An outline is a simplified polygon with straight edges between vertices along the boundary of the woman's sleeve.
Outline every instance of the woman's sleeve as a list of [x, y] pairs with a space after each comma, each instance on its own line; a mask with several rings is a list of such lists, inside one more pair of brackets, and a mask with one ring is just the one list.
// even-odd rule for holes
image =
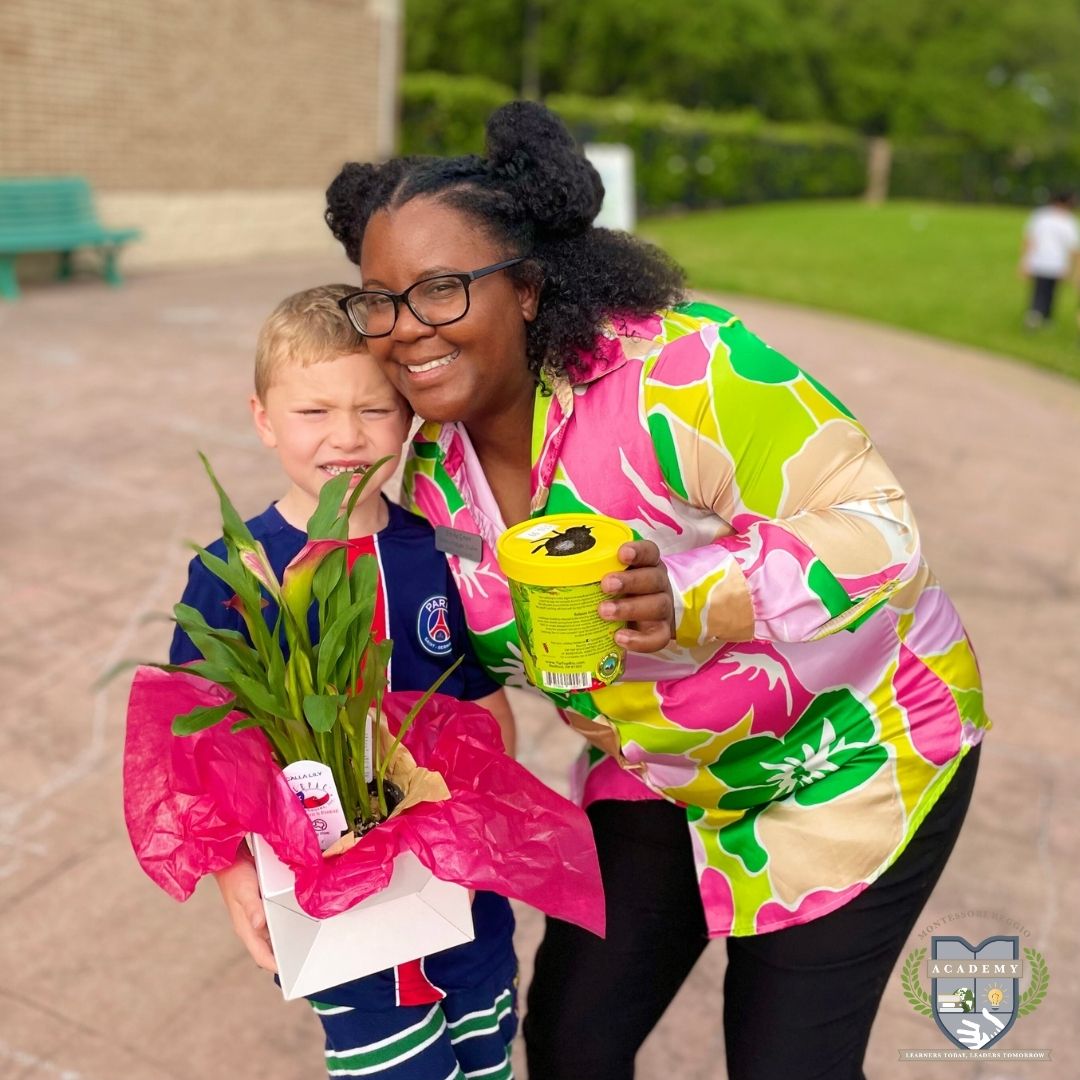
[[[187, 584], [180, 602], [199, 611], [210, 626], [223, 629], [243, 630], [243, 621], [234, 609], [226, 606], [232, 595], [231, 590], [204, 566], [197, 556], [189, 563]], [[202, 659], [202, 655], [186, 633], [177, 624], [170, 648], [170, 663], [179, 664]]]
[[663, 474], [673, 494], [696, 508], [711, 511], [731, 531], [707, 545], [664, 555], [676, 603], [676, 642], [686, 648], [712, 641], [807, 641], [856, 626], [918, 572], [921, 561], [916, 527], [901, 488], [854, 417], [827, 390], [732, 319], [669, 342], [645, 374], [644, 411]]

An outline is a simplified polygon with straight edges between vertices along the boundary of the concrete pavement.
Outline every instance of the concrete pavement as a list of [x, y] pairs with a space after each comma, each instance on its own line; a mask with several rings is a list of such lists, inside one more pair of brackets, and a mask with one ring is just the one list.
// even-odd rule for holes
[[[204, 541], [217, 534], [217, 515], [194, 449], [206, 451], [243, 512], [255, 513], [280, 492], [275, 463], [252, 434], [246, 408], [255, 330], [275, 302], [293, 289], [354, 276], [344, 260], [322, 259], [138, 276], [117, 292], [91, 280], [28, 289], [20, 304], [0, 307], [0, 447], [5, 465], [0, 662], [4, 686], [0, 761], [0, 1076], [20, 1080], [214, 1080], [231, 1077], [289, 1080], [322, 1075], [318, 1025], [303, 1003], [284, 1004], [232, 935], [212, 884], [181, 907], [155, 889], [133, 861], [121, 818], [119, 772], [126, 688], [122, 680], [96, 691], [93, 681], [119, 657], [164, 657], [170, 627], [146, 616], [168, 610], [183, 586], [188, 538]], [[750, 327], [827, 383], [864, 420], [912, 498], [929, 559], [961, 610], [979, 652], [996, 729], [988, 738], [968, 827], [909, 947], [925, 944], [933, 921], [978, 910], [935, 931], [979, 940], [994, 933], [1016, 933], [1045, 955], [1052, 975], [1049, 994], [1036, 1012], [1019, 1020], [1002, 1049], [1050, 1048], [1054, 1063], [980, 1062], [902, 1063], [899, 1048], [947, 1048], [932, 1021], [909, 1008], [894, 973], [874, 1031], [866, 1069], [871, 1078], [1052, 1078], [1080, 1075], [1080, 1043], [1074, 1022], [1080, 930], [1071, 915], [1080, 896], [1075, 681], [1080, 655], [1080, 564], [1075, 465], [1080, 444], [1080, 386], [997, 358], [883, 327], [770, 303], [731, 299]], [[724, 948], [714, 942], [639, 1057], [639, 1080], [724, 1078], [721, 1025]], [[578, 745], [543, 703], [519, 698], [522, 757], [557, 788]], [[520, 911], [519, 949], [526, 981], [541, 919]]]

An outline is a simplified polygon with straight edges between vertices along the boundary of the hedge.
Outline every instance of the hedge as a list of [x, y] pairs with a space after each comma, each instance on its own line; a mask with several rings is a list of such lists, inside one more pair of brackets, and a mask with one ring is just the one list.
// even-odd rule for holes
[[399, 139], [399, 153], [406, 154], [456, 155], [483, 152], [484, 126], [487, 118], [496, 108], [515, 97], [512, 89], [482, 77], [453, 76], [432, 72], [404, 75], [401, 88], [401, 127]]
[[[859, 196], [866, 187], [867, 143], [859, 134], [829, 125], [771, 124], [754, 110], [725, 113], [623, 99], [604, 99], [552, 94], [545, 103], [562, 116], [579, 141], [627, 143], [634, 152], [639, 210], [649, 212], [785, 199]], [[1056, 190], [1067, 190], [1080, 184], [1080, 140], [1033, 152], [968, 148], [951, 139], [894, 142], [889, 191], [890, 196], [947, 201], [1039, 203]], [[516, 96], [512, 89], [486, 79], [429, 72], [404, 76], [401, 150], [405, 153], [457, 154], [482, 151], [484, 122], [495, 108]]]
[[898, 197], [953, 201], [1011, 203], [1030, 205], [1041, 203], [1057, 191], [1075, 190], [1080, 183], [1080, 140], [1034, 151], [1020, 149], [992, 151], [966, 147], [947, 140], [923, 140], [916, 142], [894, 144], [889, 194]]
[[[854, 196], [864, 191], [866, 175], [866, 147], [863, 139], [842, 129], [818, 125], [784, 125], [768, 123], [756, 112], [721, 113], [621, 99], [598, 99], [569, 95], [553, 95], [545, 102], [564, 119], [580, 142], [615, 142], [628, 144], [634, 153], [639, 207], [643, 212], [793, 198]], [[485, 79], [429, 73], [407, 75], [403, 81], [402, 152], [445, 154], [481, 152], [484, 122], [492, 110], [516, 96], [511, 89]]]

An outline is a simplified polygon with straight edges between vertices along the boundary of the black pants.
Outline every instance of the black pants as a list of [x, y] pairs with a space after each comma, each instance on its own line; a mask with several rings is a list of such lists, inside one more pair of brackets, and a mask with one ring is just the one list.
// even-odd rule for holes
[[1045, 321], [1051, 318], [1055, 292], [1059, 279], [1043, 277], [1033, 277], [1032, 296], [1029, 310], [1038, 315]]
[[[550, 918], [538, 954], [523, 1027], [530, 1080], [632, 1080], [636, 1052], [660, 1018], [708, 942], [684, 812], [669, 803], [603, 801], [589, 807], [606, 891], [608, 936], [604, 941], [574, 926]], [[978, 759], [978, 748], [969, 754], [896, 863], [872, 885], [844, 907], [809, 923], [757, 936], [728, 939], [728, 963], [724, 987], [724, 1023], [728, 1080], [862, 1080], [862, 1062], [877, 1008], [897, 958], [949, 857], [971, 799]]]

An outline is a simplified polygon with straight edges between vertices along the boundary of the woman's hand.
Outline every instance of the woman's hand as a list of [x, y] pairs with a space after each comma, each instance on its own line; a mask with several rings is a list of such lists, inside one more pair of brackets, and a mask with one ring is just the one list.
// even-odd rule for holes
[[615, 641], [630, 651], [645, 653], [659, 651], [668, 645], [675, 633], [673, 594], [666, 567], [661, 561], [658, 547], [650, 541], [639, 541], [621, 545], [618, 558], [627, 564], [626, 570], [606, 575], [600, 585], [605, 593], [621, 594], [618, 599], [606, 600], [599, 605], [599, 615], [607, 621], [625, 621], [628, 625], [616, 632]]
[[233, 865], [214, 874], [236, 933], [257, 965], [270, 972], [277, 972], [277, 966], [272, 950], [255, 865], [246, 849], [242, 848]]

